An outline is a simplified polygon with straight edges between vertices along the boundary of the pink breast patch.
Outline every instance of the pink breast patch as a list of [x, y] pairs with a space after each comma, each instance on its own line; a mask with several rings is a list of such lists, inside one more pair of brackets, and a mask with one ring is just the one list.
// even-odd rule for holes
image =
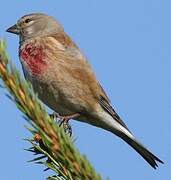
[[26, 44], [24, 48], [20, 51], [20, 56], [23, 60], [24, 61], [25, 61], [28, 66], [29, 70], [33, 73], [32, 74], [36, 75], [42, 73], [45, 68], [47, 64], [46, 65], [45, 57], [46, 59], [45, 53], [42, 46], [36, 46], [35, 44], [31, 43], [30, 44]]

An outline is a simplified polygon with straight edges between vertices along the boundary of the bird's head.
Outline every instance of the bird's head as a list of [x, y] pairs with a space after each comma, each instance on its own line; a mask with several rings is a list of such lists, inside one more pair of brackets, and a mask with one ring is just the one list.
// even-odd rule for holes
[[32, 13], [34, 14], [29, 14], [22, 17], [18, 20], [16, 24], [7, 29], [6, 31], [12, 33], [19, 35], [21, 41], [29, 39], [35, 37], [41, 37], [46, 36], [63, 31], [63, 27], [54, 19], [52, 17], [42, 13]]

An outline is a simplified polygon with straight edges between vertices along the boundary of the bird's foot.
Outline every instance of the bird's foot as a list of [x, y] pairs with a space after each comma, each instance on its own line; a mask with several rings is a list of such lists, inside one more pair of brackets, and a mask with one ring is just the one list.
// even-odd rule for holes
[[50, 118], [54, 120], [55, 122], [59, 124], [60, 120], [60, 115], [58, 113], [54, 112], [51, 114], [49, 114]]
[[61, 116], [58, 114], [54, 112], [52, 115], [49, 116], [52, 117], [59, 125], [59, 127], [63, 125], [64, 131], [70, 135], [71, 137], [72, 135], [72, 129], [70, 123], [69, 125], [69, 120], [72, 119], [76, 118], [77, 117], [81, 115], [78, 113], [76, 113], [71, 115], [65, 116]]
[[69, 134], [70, 138], [72, 135], [72, 129], [70, 124], [69, 123], [69, 119], [63, 116], [62, 118], [61, 116], [61, 121], [59, 125], [59, 127], [63, 125], [64, 131]]

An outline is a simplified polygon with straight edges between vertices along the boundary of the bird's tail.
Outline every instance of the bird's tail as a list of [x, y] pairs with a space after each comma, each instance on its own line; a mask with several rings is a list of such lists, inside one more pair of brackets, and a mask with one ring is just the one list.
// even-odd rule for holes
[[104, 113], [101, 113], [101, 119], [100, 117], [101, 123], [99, 127], [103, 127], [102, 128], [112, 132], [112, 133], [116, 135], [126, 142], [127, 143], [137, 152], [138, 152], [155, 170], [157, 166], [158, 168], [157, 162], [163, 163], [160, 159], [153, 154], [139, 142], [136, 139], [124, 123], [119, 123], [123, 121], [119, 120], [117, 120], [112, 117], [112, 116], [105, 112], [106, 113], [102, 112]]
[[156, 162], [164, 163], [161, 160], [153, 154], [146, 148], [140, 143], [135, 139], [128, 136], [124, 133], [122, 132], [116, 133], [115, 131], [116, 136], [117, 135], [126, 142], [137, 152], [151, 165], [155, 170], [157, 166], [158, 167], [157, 163]]

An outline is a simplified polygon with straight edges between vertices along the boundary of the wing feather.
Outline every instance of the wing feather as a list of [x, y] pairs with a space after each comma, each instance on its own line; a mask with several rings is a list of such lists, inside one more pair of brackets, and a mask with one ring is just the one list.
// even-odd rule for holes
[[[99, 103], [103, 108], [105, 110], [111, 115], [114, 119], [115, 120], [124, 127], [131, 133], [127, 126], [126, 125], [115, 111], [110, 103], [111, 102], [107, 99], [109, 99], [106, 94], [106, 92], [104, 95], [100, 95], [99, 99]], [[102, 92], [104, 91], [102, 88]]]
[[[106, 111], [120, 124], [124, 127], [130, 132], [128, 128], [115, 111], [111, 105], [108, 97], [101, 85], [97, 81], [95, 76], [89, 64], [86, 59], [82, 56], [78, 48], [75, 44], [70, 38], [71, 37], [67, 36], [64, 32], [62, 33], [53, 35], [52, 38], [54, 38], [54, 41], [53, 41], [52, 40], [52, 44], [55, 44], [56, 49], [60, 49], [61, 54], [65, 53], [65, 62], [68, 58], [70, 60], [66, 62], [69, 64], [71, 63], [71, 66], [78, 66], [79, 64], [79, 69], [81, 68], [81, 71], [79, 70], [79, 76], [77, 76], [77, 78], [81, 78], [81, 82], [85, 85], [86, 83], [88, 86], [90, 90], [91, 88], [91, 93], [97, 98], [99, 103], [103, 108]], [[81, 59], [78, 64], [78, 62], [73, 60], [76, 56], [77, 58], [75, 59], [79, 60]], [[76, 74], [78, 69], [76, 68], [74, 72], [74, 74]], [[55, 41], [59, 42], [58, 43], [54, 42], [56, 43], [53, 42]], [[58, 47], [56, 47], [56, 46], [57, 43]], [[70, 51], [71, 49], [71, 53]]]

